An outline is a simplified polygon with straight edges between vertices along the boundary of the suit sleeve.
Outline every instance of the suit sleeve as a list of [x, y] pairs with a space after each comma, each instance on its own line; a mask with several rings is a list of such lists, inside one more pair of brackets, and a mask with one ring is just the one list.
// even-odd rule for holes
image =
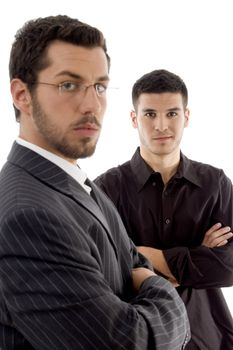
[[[35, 349], [42, 350], [106, 349], [131, 350], [147, 350], [156, 348], [169, 350], [182, 349], [189, 338], [189, 328], [185, 308], [175, 289], [165, 279], [156, 276], [148, 278], [143, 284], [137, 296], [132, 297], [127, 303], [113, 292], [103, 275], [100, 261], [96, 257], [95, 247], [90, 243], [86, 233], [81, 231], [75, 233], [71, 222], [55, 215], [42, 209], [26, 208], [13, 213], [5, 222], [1, 230], [0, 251], [0, 264], [1, 282], [10, 325], [14, 326], [27, 340]], [[78, 233], [79, 240], [78, 244], [73, 245], [71, 236]], [[141, 262], [135, 254], [134, 260], [140, 267]]]
[[[163, 252], [170, 269], [181, 286], [190, 286], [196, 288], [228, 287], [233, 285], [233, 241], [231, 238], [225, 246], [213, 248], [209, 248], [204, 246], [199, 246], [194, 248], [182, 247], [177, 247], [165, 250]], [[221, 222], [223, 226], [230, 226], [233, 230], [233, 188], [231, 182], [222, 171], [221, 173], [218, 188], [215, 189], [219, 191], [216, 203], [214, 204], [212, 212], [207, 220], [209, 221], [209, 227], [218, 222]]]

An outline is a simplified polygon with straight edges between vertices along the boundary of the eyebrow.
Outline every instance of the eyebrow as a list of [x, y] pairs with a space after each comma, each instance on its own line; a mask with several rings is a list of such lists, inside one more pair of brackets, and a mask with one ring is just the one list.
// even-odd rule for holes
[[[85, 80], [81, 75], [74, 73], [73, 72], [64, 70], [65, 71], [62, 71], [56, 75], [57, 77], [64, 76], [69, 76], [69, 77], [77, 80], [81, 80], [83, 81]], [[105, 76], [101, 76], [96, 79], [96, 81], [109, 81], [110, 79], [108, 75], [103, 75]]]
[[178, 107], [173, 107], [175, 108], [170, 108], [166, 110], [168, 111], [181, 111], [182, 109]]
[[145, 112], [143, 113], [148, 112], [156, 112], [156, 110], [151, 108], [145, 108], [141, 110], [143, 111], [141, 112]]
[[[156, 112], [158, 111], [154, 108], [146, 108], [142, 110], [144, 113], [147, 112]], [[175, 111], [181, 111], [182, 109], [178, 107], [172, 107], [174, 108], [170, 108], [166, 110], [166, 112]]]

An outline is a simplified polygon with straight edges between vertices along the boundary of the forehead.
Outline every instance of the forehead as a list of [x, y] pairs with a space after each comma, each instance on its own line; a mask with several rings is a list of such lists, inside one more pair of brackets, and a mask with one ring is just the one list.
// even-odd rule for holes
[[167, 92], [163, 93], [144, 93], [139, 96], [138, 103], [138, 108], [140, 109], [149, 108], [157, 110], [164, 109], [179, 108], [183, 108], [183, 101], [181, 93], [174, 93]]
[[87, 48], [80, 46], [60, 41], [54, 41], [49, 45], [47, 52], [47, 56], [49, 60], [49, 66], [40, 72], [41, 77], [43, 75], [49, 74], [55, 77], [60, 75], [59, 74], [64, 71], [68, 71], [88, 79], [108, 75], [108, 64], [106, 56], [104, 50], [100, 47], [91, 48]]

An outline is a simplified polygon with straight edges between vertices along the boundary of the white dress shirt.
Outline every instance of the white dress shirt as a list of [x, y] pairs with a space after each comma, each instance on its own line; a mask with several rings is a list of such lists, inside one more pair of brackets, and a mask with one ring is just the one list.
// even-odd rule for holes
[[55, 164], [62, 169], [68, 174], [74, 178], [85, 190], [89, 195], [91, 191], [91, 188], [85, 184], [86, 178], [87, 180], [87, 175], [80, 169], [78, 165], [75, 165], [60, 157], [51, 152], [48, 151], [36, 145], [22, 139], [22, 138], [18, 137], [16, 140], [17, 143], [32, 150], [33, 151], [39, 154], [43, 157], [47, 159]]

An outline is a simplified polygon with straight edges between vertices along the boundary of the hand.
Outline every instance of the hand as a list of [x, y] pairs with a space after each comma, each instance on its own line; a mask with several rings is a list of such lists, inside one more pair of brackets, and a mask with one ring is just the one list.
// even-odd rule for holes
[[224, 245], [228, 243], [228, 239], [230, 239], [233, 235], [229, 226], [224, 227], [223, 228], [221, 223], [218, 223], [214, 225], [205, 233], [205, 236], [203, 240], [202, 245], [210, 248], [219, 247]]
[[152, 276], [156, 276], [155, 272], [152, 271], [146, 268], [140, 267], [132, 269], [132, 273], [133, 285], [134, 288], [137, 292], [140, 288], [142, 283], [148, 278]]

